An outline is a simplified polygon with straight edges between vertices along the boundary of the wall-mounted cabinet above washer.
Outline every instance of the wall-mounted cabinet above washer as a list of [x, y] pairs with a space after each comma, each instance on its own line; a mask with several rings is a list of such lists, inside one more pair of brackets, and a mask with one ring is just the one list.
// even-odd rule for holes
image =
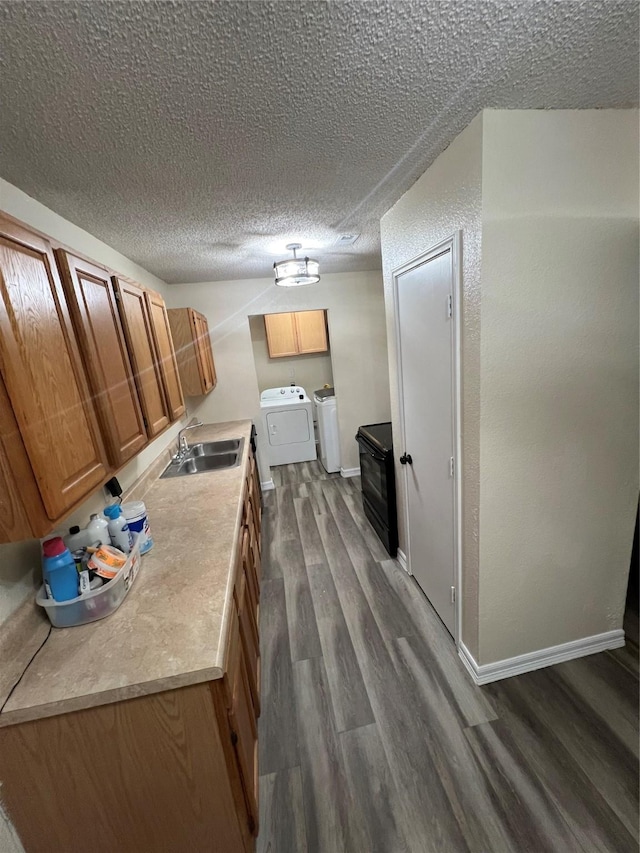
[[267, 342], [270, 358], [287, 357], [325, 352], [329, 349], [325, 311], [321, 309], [309, 311], [268, 314], [264, 315]]

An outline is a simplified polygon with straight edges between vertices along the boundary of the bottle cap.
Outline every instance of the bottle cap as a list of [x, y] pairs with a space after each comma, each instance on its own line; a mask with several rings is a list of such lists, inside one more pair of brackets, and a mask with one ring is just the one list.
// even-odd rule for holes
[[67, 550], [61, 537], [54, 537], [43, 542], [43, 553], [45, 557], [54, 557], [63, 553]]
[[112, 504], [114, 505], [109, 505], [105, 507], [104, 511], [104, 515], [111, 519], [115, 519], [119, 517], [121, 513], [120, 505], [116, 504]]
[[72, 535], [76, 534], [80, 532], [80, 528], [77, 524], [69, 528], [69, 533]]

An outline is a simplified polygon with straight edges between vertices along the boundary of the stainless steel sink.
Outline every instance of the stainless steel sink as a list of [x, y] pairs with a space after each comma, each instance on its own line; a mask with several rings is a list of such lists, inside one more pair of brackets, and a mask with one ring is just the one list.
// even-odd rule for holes
[[174, 459], [161, 475], [160, 479], [186, 476], [201, 473], [232, 468], [238, 466], [242, 457], [244, 439], [231, 439], [217, 442], [203, 442], [192, 446], [183, 459]]
[[230, 439], [213, 442], [203, 442], [192, 445], [189, 449], [187, 455], [190, 457], [200, 457], [214, 455], [224, 453], [239, 452], [244, 439]]

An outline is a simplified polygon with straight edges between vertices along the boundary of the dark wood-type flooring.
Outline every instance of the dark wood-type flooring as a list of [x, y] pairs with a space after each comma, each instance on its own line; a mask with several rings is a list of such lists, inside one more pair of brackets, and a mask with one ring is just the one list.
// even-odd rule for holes
[[265, 494], [261, 611], [262, 711], [259, 726], [260, 760], [260, 830], [257, 853], [439, 853], [471, 851], [479, 853], [638, 851], [638, 660], [630, 648], [595, 655], [482, 687], [474, 686], [458, 658], [454, 644], [414, 581], [387, 555], [362, 514], [358, 480], [326, 475], [318, 462], [275, 468], [276, 490]]

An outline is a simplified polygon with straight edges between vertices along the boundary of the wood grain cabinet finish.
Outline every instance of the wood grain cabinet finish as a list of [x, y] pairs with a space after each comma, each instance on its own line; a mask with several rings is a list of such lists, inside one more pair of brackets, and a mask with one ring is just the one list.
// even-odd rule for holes
[[[220, 851], [224, 853], [254, 853], [258, 827], [258, 773], [259, 653], [258, 620], [259, 568], [254, 564], [255, 538], [259, 534], [250, 505], [250, 487], [245, 479], [243, 520], [239, 529], [232, 604], [227, 635], [225, 674], [220, 679], [20, 724], [0, 728], [0, 771], [4, 807], [27, 853], [63, 853], [89, 850], [95, 853], [158, 851]], [[247, 479], [251, 479], [254, 462], [252, 451], [247, 466]], [[61, 784], [61, 768], [74, 785]]]
[[[47, 240], [5, 219], [0, 219], [0, 371], [3, 387], [0, 404], [12, 409], [3, 413], [1, 420], [3, 427], [2, 445], [14, 474], [17, 465], [32, 483], [18, 483], [17, 490], [28, 496], [21, 504], [34, 532], [43, 527], [42, 507], [49, 520], [56, 522], [105, 480], [108, 472], [106, 456], [51, 246]], [[25, 472], [24, 453], [28, 458], [31, 473]], [[34, 478], [41, 504], [32, 489]], [[11, 435], [12, 418], [17, 428]]]
[[173, 341], [166, 307], [164, 301], [160, 295], [152, 291], [146, 290], [145, 297], [151, 322], [152, 331], [170, 418], [173, 422], [185, 413], [185, 406]]
[[312, 310], [314, 311], [295, 312], [295, 323], [299, 354], [310, 354], [324, 352], [328, 350], [328, 343], [325, 310]]
[[[151, 853], [155, 851], [220, 851], [226, 853], [252, 853], [255, 846], [227, 709], [220, 680], [186, 687], [0, 729], [0, 772], [3, 782], [3, 805], [27, 853], [116, 853]], [[235, 724], [251, 729], [252, 722], [244, 714], [242, 702], [246, 682], [236, 679]]]
[[148, 440], [128, 352], [111, 280], [108, 272], [58, 248], [56, 255], [72, 318], [76, 331], [111, 466], [117, 469], [139, 452]]
[[143, 288], [113, 276], [112, 281], [118, 298], [120, 315], [134, 372], [134, 376], [149, 438], [153, 438], [169, 425], [170, 420], [158, 358], [156, 352], [151, 322]]
[[208, 323], [205, 316], [191, 308], [168, 309], [168, 314], [183, 391], [188, 396], [202, 396], [212, 391], [217, 382]]
[[295, 325], [295, 314], [291, 312], [284, 313], [268, 314], [264, 316], [266, 334], [269, 356], [273, 358], [294, 356], [298, 354], [298, 349]]
[[328, 351], [328, 338], [327, 333], [325, 311], [320, 309], [311, 311], [268, 314], [264, 316], [268, 350], [270, 358], [286, 357], [324, 352]]

